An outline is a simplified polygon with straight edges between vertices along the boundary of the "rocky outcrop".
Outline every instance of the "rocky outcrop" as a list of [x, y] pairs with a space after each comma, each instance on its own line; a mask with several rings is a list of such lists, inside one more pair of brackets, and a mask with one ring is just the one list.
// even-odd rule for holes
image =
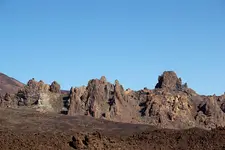
[[100, 80], [96, 79], [90, 80], [87, 87], [85, 89], [84, 87], [80, 88], [72, 88], [70, 94], [70, 107], [69, 114], [80, 113], [82, 113], [84, 115], [89, 115], [93, 117], [100, 118], [106, 116], [106, 112], [108, 112], [110, 108], [110, 100], [113, 99], [114, 86], [106, 81], [105, 77], [102, 77]]
[[40, 97], [40, 93], [43, 92], [47, 92], [49, 90], [49, 86], [44, 83], [43, 81], [38, 81], [40, 82], [35, 81], [34, 77], [33, 79], [29, 80], [27, 84], [28, 85], [25, 85], [23, 89], [22, 89], [17, 93], [18, 101], [18, 105], [21, 106], [29, 106], [37, 104]]
[[147, 98], [145, 102], [140, 105], [142, 108], [142, 112], [141, 110], [142, 115], [147, 121], [148, 124], [157, 125], [157, 126], [173, 128], [185, 128], [192, 127], [196, 126], [194, 116], [194, 112], [196, 112], [195, 107], [195, 105], [190, 99], [186, 93], [179, 92], [177, 93], [173, 93], [162, 91], [154, 90], [156, 91], [153, 91], [149, 94], [147, 94]]
[[[225, 125], [225, 114], [223, 110], [223, 107], [224, 103], [220, 104], [220, 97], [214, 96], [209, 96], [207, 97], [203, 97], [204, 100], [199, 104], [198, 108], [198, 112], [196, 116], [196, 119], [198, 123], [202, 126], [206, 126], [208, 128], [224, 127]], [[223, 99], [222, 101], [224, 101]]]
[[50, 85], [50, 91], [53, 93], [60, 93], [61, 92], [60, 85], [55, 81], [51, 83], [53, 84]]
[[71, 88], [70, 93], [69, 100], [70, 98], [70, 108], [68, 112], [69, 115], [75, 115], [76, 113], [83, 114], [85, 113], [85, 104], [82, 100], [82, 97], [85, 91], [86, 91], [86, 87], [83, 87], [79, 88]]
[[[114, 85], [108, 82], [107, 81], [105, 77], [101, 77], [101, 79], [96, 79], [90, 80], [87, 87], [77, 88], [72, 88], [70, 94], [70, 102], [69, 115], [73, 115], [77, 114], [88, 115], [97, 118], [102, 118], [115, 121], [126, 122], [130, 120], [132, 120], [133, 117], [138, 115], [138, 103], [133, 100], [135, 99], [130, 99], [129, 103], [128, 100], [128, 96], [131, 91], [124, 91], [123, 87], [118, 83], [120, 82], [116, 80]], [[135, 108], [135, 110], [131, 109]]]
[[17, 102], [18, 106], [26, 106], [36, 108], [37, 110], [51, 112], [51, 111], [55, 112], [59, 112], [62, 110], [63, 106], [63, 98], [61, 94], [60, 93], [60, 85], [55, 81], [50, 85], [44, 83], [42, 80], [38, 82], [34, 79], [30, 79], [25, 87], [18, 92], [16, 96], [17, 98]]
[[182, 88], [182, 82], [181, 78], [178, 78], [175, 72], [171, 71], [165, 71], [160, 77], [159, 75], [158, 82], [159, 83], [157, 83], [155, 88], [165, 88], [173, 90], [181, 90]]
[[87, 86], [72, 88], [68, 91], [61, 91], [59, 84], [55, 81], [50, 85], [46, 84], [42, 81], [37, 82], [33, 79], [28, 81], [28, 82], [16, 95], [8, 93], [0, 96], [1, 107], [30, 107], [42, 112], [54, 112], [67, 114], [71, 116], [77, 115], [85, 115], [97, 118], [105, 119], [118, 122], [147, 124], [159, 126], [165, 128], [178, 128], [176, 129], [184, 128], [199, 127], [208, 129], [225, 126], [225, 94], [220, 96], [206, 96], [198, 95], [193, 89], [188, 88], [187, 84], [183, 84], [181, 78], [178, 78], [175, 72], [171, 71], [166, 71], [158, 78], [158, 82], [154, 89], [151, 90], [147, 88], [138, 91], [134, 91], [130, 89], [125, 90], [117, 79], [114, 84], [108, 82], [105, 76], [103, 76], [99, 79], [93, 79], [89, 81]]
[[[87, 87], [77, 88], [72, 88], [70, 92], [70, 98], [69, 115], [81, 114], [82, 115], [88, 115], [97, 118], [102, 118], [114, 121], [132, 123], [141, 123], [155, 125], [167, 128], [189, 128], [193, 127], [214, 128], [218, 126], [224, 126], [224, 121], [225, 101], [223, 97], [218, 98], [218, 97], [211, 98], [198, 95], [194, 90], [188, 88], [187, 84], [182, 84], [181, 78], [178, 78], [175, 72], [169, 71], [161, 75], [155, 89], [151, 90], [145, 88], [139, 91], [124, 90], [117, 79], [114, 84], [109, 83], [104, 76], [99, 79], [90, 80]], [[217, 100], [220, 99], [220, 102]]]

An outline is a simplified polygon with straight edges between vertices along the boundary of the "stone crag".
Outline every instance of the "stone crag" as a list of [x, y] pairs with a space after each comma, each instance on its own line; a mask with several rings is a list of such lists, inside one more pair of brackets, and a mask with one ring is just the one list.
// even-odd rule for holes
[[146, 88], [140, 91], [124, 90], [117, 79], [114, 84], [108, 83], [105, 77], [101, 77], [101, 79], [94, 79], [89, 82], [86, 88], [85, 87], [77, 88], [72, 88], [70, 94], [70, 100], [69, 115], [77, 115], [75, 114], [88, 115], [97, 118], [101, 118], [119, 122], [148, 124], [155, 125], [165, 128], [185, 128], [200, 127], [209, 129], [218, 127], [219, 126], [225, 126], [225, 96], [203, 96], [199, 95], [193, 90], [189, 88], [186, 83], [182, 84], [181, 78], [178, 78], [175, 72], [171, 71], [166, 71], [158, 78], [158, 82], [155, 89], [151, 90]]
[[183, 129], [197, 127], [208, 129], [225, 126], [225, 95], [217, 96], [205, 96], [199, 95], [185, 84], [182, 83], [182, 79], [177, 77], [176, 73], [172, 71], [166, 71], [158, 78], [158, 82], [153, 90], [145, 88], [138, 91], [134, 91], [130, 89], [125, 90], [117, 79], [114, 84], [107, 81], [106, 77], [102, 77], [99, 79], [93, 79], [89, 81], [87, 86], [71, 88], [70, 92], [64, 91], [62, 92], [59, 84], [55, 81], [50, 85], [46, 84], [42, 81], [37, 82], [33, 79], [31, 80], [22, 88], [16, 94], [6, 93], [0, 96], [1, 107], [30, 107], [42, 112], [50, 112], [63, 113], [71, 116], [78, 115], [85, 115], [93, 117], [112, 121], [129, 123], [154, 125], [165, 128], [170, 128]]
[[56, 82], [55, 81], [50, 85], [46, 84], [42, 81], [37, 82], [35, 79], [32, 79], [28, 81], [28, 83], [15, 94], [12, 94], [6, 93], [5, 96], [1, 96], [1, 106], [4, 107], [28, 107], [33, 108], [39, 111], [46, 112], [57, 112], [61, 111], [63, 107], [63, 103], [62, 102], [63, 96], [60, 91], [60, 85]]

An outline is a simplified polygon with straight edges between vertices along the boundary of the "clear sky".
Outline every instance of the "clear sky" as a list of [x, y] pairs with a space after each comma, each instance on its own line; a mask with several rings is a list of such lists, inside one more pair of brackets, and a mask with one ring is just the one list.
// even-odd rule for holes
[[0, 71], [9, 75], [25, 83], [33, 77], [38, 80], [41, 79], [48, 83], [54, 80], [58, 81], [64, 89], [68, 89], [72, 86], [86, 85], [89, 79], [95, 78], [99, 78], [104, 74], [111, 83], [117, 78], [125, 88], [131, 88], [137, 90], [144, 87], [153, 88], [157, 82], [158, 75], [167, 70], [173, 70], [192, 88], [201, 94], [222, 94], [225, 90], [225, 0], [105, 0], [0, 0]]

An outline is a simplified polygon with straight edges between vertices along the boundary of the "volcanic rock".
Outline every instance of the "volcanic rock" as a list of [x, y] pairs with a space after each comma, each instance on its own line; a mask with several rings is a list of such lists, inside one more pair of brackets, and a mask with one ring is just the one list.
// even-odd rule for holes
[[60, 85], [55, 81], [51, 83], [53, 84], [50, 85], [50, 91], [54, 93], [60, 93]]
[[214, 96], [208, 96], [210, 97], [205, 97], [201, 104], [199, 106], [198, 115], [197, 113], [196, 120], [197, 120], [199, 124], [206, 126], [208, 128], [215, 128], [219, 126], [220, 127], [224, 127], [225, 125], [225, 114], [222, 109], [217, 100], [218, 100], [218, 97]]
[[33, 79], [28, 81], [27, 85], [20, 89], [16, 95], [7, 92], [5, 95], [0, 97], [1, 107], [19, 107], [23, 106], [30, 107], [42, 112], [54, 112], [67, 114], [71, 116], [80, 115], [87, 115], [96, 118], [106, 119], [112, 121], [130, 123], [156, 125], [165, 128], [170, 128], [183, 129], [197, 127], [208, 129], [225, 126], [225, 94], [220, 96], [204, 96], [197, 94], [193, 89], [188, 88], [187, 84], [182, 84], [181, 78], [178, 78], [175, 72], [171, 71], [166, 71], [158, 78], [158, 82], [155, 88], [151, 90], [147, 88], [138, 91], [134, 91], [130, 89], [125, 90], [118, 80], [113, 83], [108, 82], [105, 76], [103, 76], [99, 79], [93, 79], [89, 81], [87, 86], [73, 88], [69, 91], [62, 92], [58, 83], [54, 81], [51, 85], [46, 84], [42, 81], [37, 82]]
[[171, 71], [165, 71], [160, 77], [159, 75], [158, 82], [155, 87], [156, 88], [167, 88], [173, 90], [181, 90], [182, 88], [182, 82], [181, 78], [178, 78], [175, 72]]
[[85, 112], [85, 106], [83, 102], [82, 101], [82, 96], [86, 90], [86, 87], [82, 87], [80, 88], [71, 88], [70, 93], [69, 100], [70, 98], [70, 108], [68, 112], [68, 115], [75, 115], [76, 113], [80, 114], [84, 114]]
[[96, 79], [90, 80], [87, 87], [85, 89], [84, 87], [80, 88], [72, 88], [70, 94], [70, 100], [69, 115], [81, 114], [84, 115], [89, 115], [96, 118], [104, 118], [104, 119], [116, 121], [121, 122], [138, 122], [139, 110], [139, 104], [138, 95], [134, 92], [132, 90], [124, 91], [123, 87], [122, 87], [117, 79], [114, 84], [108, 83], [105, 77], [101, 77], [101, 79]]
[[[160, 126], [166, 128], [189, 128], [193, 127], [214, 128], [217, 126], [224, 126], [223, 122], [225, 99], [218, 103], [217, 98], [207, 99], [199, 95], [193, 90], [187, 87], [187, 85], [182, 85], [181, 81], [174, 72], [168, 71], [170, 72], [164, 72], [162, 76], [159, 77], [159, 82], [156, 87], [156, 89], [150, 90], [146, 88], [140, 91], [124, 90], [124, 89], [117, 79], [114, 84], [109, 83], [104, 76], [99, 79], [90, 80], [87, 87], [77, 88], [72, 88], [70, 92], [70, 98], [69, 115], [81, 114], [82, 115], [89, 115], [96, 118], [103, 118], [109, 120], [120, 122], [150, 124]], [[209, 120], [215, 124], [213, 125], [207, 122], [203, 119]], [[207, 106], [206, 111], [201, 111], [203, 106]], [[210, 119], [210, 113], [214, 117], [218, 119]]]
[[114, 87], [115, 86], [108, 82], [107, 82], [105, 78], [103, 77], [102, 76], [101, 80], [96, 79], [90, 80], [86, 89], [86, 90], [82, 96], [82, 103], [86, 104], [84, 110], [86, 115], [89, 115], [97, 118], [101, 118], [102, 116], [106, 116], [106, 112], [108, 112], [110, 107], [108, 103], [113, 97]]
[[58, 112], [62, 111], [63, 105], [63, 95], [60, 94], [60, 86], [58, 83], [54, 82], [50, 85], [44, 83], [42, 80], [38, 82], [33, 78], [34, 79], [29, 80], [26, 86], [22, 89], [16, 94], [17, 98], [17, 102], [18, 106], [25, 106], [32, 107], [42, 112]]

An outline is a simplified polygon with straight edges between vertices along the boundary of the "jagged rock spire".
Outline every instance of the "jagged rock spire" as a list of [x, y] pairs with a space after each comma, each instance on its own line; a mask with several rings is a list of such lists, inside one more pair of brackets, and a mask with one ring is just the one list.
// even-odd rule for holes
[[158, 82], [155, 87], [156, 88], [165, 88], [173, 90], [181, 90], [182, 88], [182, 81], [180, 77], [179, 79], [174, 71], [165, 71], [160, 77], [159, 75]]

